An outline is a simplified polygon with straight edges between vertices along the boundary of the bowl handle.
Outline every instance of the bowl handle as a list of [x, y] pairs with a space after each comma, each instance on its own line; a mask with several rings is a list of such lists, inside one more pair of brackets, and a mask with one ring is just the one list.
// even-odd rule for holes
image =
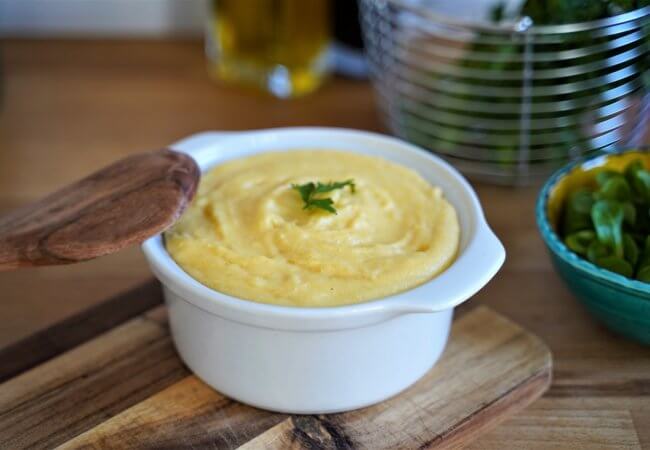
[[246, 131], [206, 131], [193, 134], [173, 143], [169, 147], [176, 151], [188, 154], [192, 157], [194, 152], [201, 150], [218, 140], [238, 134], [244, 133]]
[[501, 242], [487, 224], [484, 219], [480, 217], [476, 232], [471, 240], [453, 264], [445, 271], [431, 281], [411, 290], [402, 293], [395, 296], [393, 305], [395, 312], [408, 313], [439, 312], [459, 305], [474, 295], [494, 277], [505, 261], [505, 250]]

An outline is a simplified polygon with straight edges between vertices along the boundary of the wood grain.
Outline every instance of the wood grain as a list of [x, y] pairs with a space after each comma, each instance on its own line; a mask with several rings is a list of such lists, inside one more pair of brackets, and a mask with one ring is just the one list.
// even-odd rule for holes
[[188, 372], [178, 358], [165, 328], [154, 322], [143, 318], [136, 318], [68, 352], [0, 385], [0, 448], [14, 449], [29, 448], [51, 448], [73, 437], [186, 376]]
[[66, 443], [62, 448], [202, 448], [287, 449], [294, 448], [459, 448], [494, 426], [510, 414], [523, 408], [543, 393], [550, 383], [551, 371], [550, 353], [541, 341], [504, 318], [485, 308], [476, 308], [454, 322], [449, 345], [439, 363], [421, 380], [402, 394], [375, 406], [347, 413], [316, 416], [287, 416], [264, 412], [228, 400], [193, 377], [189, 377]]
[[573, 450], [636, 450], [642, 448], [637, 434], [633, 416], [629, 410], [629, 405], [636, 403], [642, 404], [643, 399], [625, 399], [628, 408], [620, 407], [620, 399], [587, 397], [578, 399], [542, 398], [530, 407], [509, 419], [493, 431], [479, 438], [467, 447], [467, 450], [501, 450], [505, 448], [516, 450], [554, 450], [566, 448]]
[[226, 398], [193, 376], [188, 376], [182, 380], [99, 426], [60, 446], [60, 449], [80, 448], [89, 449], [116, 448], [154, 448], [159, 449], [212, 448], [219, 449], [236, 448], [285, 419], [286, 416], [265, 411], [246, 406]]
[[114, 163], [33, 203], [28, 204], [0, 217], [0, 271], [24, 267], [75, 263], [117, 252], [126, 247], [139, 243], [171, 226], [184, 210], [192, 199], [198, 184], [200, 171], [195, 161], [188, 156], [168, 149], [129, 156]]
[[160, 284], [153, 279], [147, 282], [79, 313], [0, 350], [0, 382], [7, 380], [12, 377], [79, 345], [102, 333], [107, 331], [163, 302]]

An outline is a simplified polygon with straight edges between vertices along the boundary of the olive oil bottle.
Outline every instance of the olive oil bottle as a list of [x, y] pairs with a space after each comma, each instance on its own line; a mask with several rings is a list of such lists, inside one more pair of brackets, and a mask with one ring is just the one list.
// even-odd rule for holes
[[279, 97], [293, 97], [303, 95], [314, 90], [323, 82], [329, 67], [330, 17], [329, 0], [211, 0], [212, 11], [208, 27], [206, 48], [212, 73], [222, 80], [255, 86]]

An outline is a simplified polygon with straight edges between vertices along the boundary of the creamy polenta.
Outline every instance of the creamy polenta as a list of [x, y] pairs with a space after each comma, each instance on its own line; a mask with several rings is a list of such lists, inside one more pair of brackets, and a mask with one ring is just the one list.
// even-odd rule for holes
[[[283, 305], [315, 307], [351, 304], [382, 297], [412, 288], [431, 279], [451, 264], [457, 251], [460, 233], [457, 215], [453, 207], [446, 201], [440, 188], [432, 186], [414, 171], [380, 158], [344, 152], [316, 150], [265, 153], [223, 163], [203, 175], [195, 200], [174, 227], [165, 233], [166, 247], [173, 258], [188, 274], [209, 287], [232, 296], [259, 302]], [[332, 199], [336, 214], [320, 209], [303, 209], [303, 200], [292, 186], [310, 182], [327, 182], [353, 179], [356, 189], [336, 189], [326, 194]]]

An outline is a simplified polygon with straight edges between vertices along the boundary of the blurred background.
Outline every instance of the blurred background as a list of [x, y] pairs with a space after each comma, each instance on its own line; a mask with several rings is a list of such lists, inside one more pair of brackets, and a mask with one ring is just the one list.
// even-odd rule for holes
[[436, 0], [305, 0], [223, 0], [201, 1], [173, 0], [92, 0], [0, 0], [0, 32], [4, 37], [108, 39], [203, 39], [206, 71], [216, 83], [284, 99], [299, 98], [316, 92], [333, 73], [353, 79], [372, 78], [384, 129], [443, 156], [472, 179], [508, 185], [523, 185], [538, 182], [566, 162], [597, 151], [607, 151], [622, 145], [639, 145], [644, 139], [646, 128], [648, 0]]
[[[206, 38], [206, 55], [212, 58], [235, 56], [244, 49], [227, 48], [235, 41], [247, 46], [258, 46], [263, 42], [273, 45], [273, 49], [257, 48], [256, 58], [271, 58], [270, 52], [286, 53], [274, 56], [285, 61], [292, 59], [317, 60], [320, 55], [320, 66], [313, 69], [324, 74], [332, 63], [348, 76], [366, 77], [367, 69], [361, 54], [362, 45], [357, 2], [337, 0], [281, 1], [268, 0], [243, 2], [223, 0], [142, 0], [134, 3], [124, 0], [104, 0], [90, 1], [78, 0], [30, 0], [24, 1], [0, 0], [0, 35], [6, 37], [84, 38], [89, 39], [107, 38], [114, 39], [143, 38]], [[297, 94], [278, 88], [276, 94], [281, 97], [293, 96]], [[313, 82], [298, 92], [315, 89], [317, 83]], [[228, 77], [228, 68], [217, 71], [223, 76]]]
[[0, 27], [4, 36], [30, 36], [123, 37], [146, 36], [155, 37], [175, 35], [200, 35], [203, 30], [204, 19], [209, 2], [198, 0], [142, 0], [135, 2], [124, 0], [103, 0], [95, 1], [73, 0], [29, 0], [23, 1], [3, 0], [0, 4]]

